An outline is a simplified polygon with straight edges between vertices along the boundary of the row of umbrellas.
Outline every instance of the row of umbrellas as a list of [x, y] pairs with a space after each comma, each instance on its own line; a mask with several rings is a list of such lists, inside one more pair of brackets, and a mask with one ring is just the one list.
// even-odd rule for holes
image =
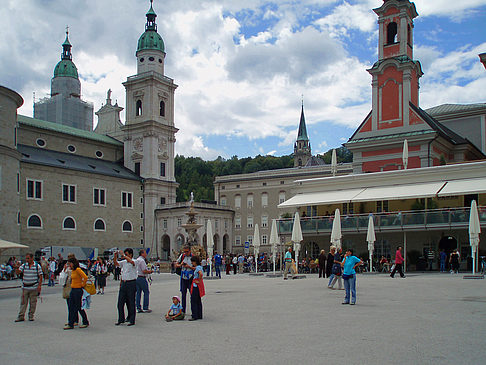
[[[471, 205], [469, 225], [469, 229], [470, 243], [472, 251], [473, 263], [473, 276], [475, 271], [479, 242], [479, 237], [481, 230], [476, 200], [473, 200]], [[294, 216], [293, 226], [291, 239], [295, 255], [296, 267], [298, 271], [298, 259], [301, 248], [301, 244], [303, 237], [300, 221], [299, 213], [297, 211]], [[342, 247], [341, 240], [342, 238], [340, 216], [340, 211], [336, 208], [333, 222], [330, 241], [335, 246], [339, 249]], [[376, 240], [374, 225], [374, 218], [370, 212], [366, 240], [368, 244], [370, 272], [372, 271], [372, 261], [374, 249], [374, 244]], [[271, 228], [270, 241], [273, 263], [273, 270], [275, 273], [275, 263], [277, 248], [279, 242], [276, 221], [277, 220], [273, 219]], [[213, 255], [214, 243], [212, 231], [212, 226], [210, 220], [207, 221], [207, 238], [208, 258], [211, 266], [211, 259]], [[254, 255], [258, 257], [261, 244], [258, 224], [256, 224], [252, 244], [254, 248]], [[256, 270], [258, 273], [258, 265], [256, 265]]]

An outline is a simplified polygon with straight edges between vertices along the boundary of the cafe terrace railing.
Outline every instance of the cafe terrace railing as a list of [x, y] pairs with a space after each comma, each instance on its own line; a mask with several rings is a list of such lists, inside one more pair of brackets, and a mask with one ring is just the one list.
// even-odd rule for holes
[[[468, 228], [470, 207], [464, 207], [462, 208], [456, 208], [425, 210], [401, 211], [377, 213], [373, 213], [375, 229], [375, 231], [391, 231], [414, 230], [421, 230], [447, 228]], [[319, 217], [305, 217], [301, 218], [301, 226], [303, 234], [328, 234], [332, 231], [333, 216], [323, 216]], [[342, 231], [350, 233], [367, 233], [369, 214], [349, 214], [341, 216], [341, 227]], [[292, 218], [277, 220], [279, 235], [291, 234], [292, 230], [293, 222]], [[486, 226], [486, 206], [478, 207], [481, 226]]]

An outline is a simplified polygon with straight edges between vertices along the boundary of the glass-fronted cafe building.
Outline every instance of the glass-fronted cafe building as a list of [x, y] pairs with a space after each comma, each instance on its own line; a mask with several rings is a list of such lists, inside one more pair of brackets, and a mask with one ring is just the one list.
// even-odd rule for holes
[[[440, 250], [444, 250], [448, 253], [457, 248], [461, 256], [461, 269], [467, 269], [467, 260], [471, 255], [468, 230], [470, 205], [473, 200], [477, 202], [482, 231], [486, 230], [486, 161], [473, 162], [421, 168], [300, 180], [295, 182], [293, 197], [279, 205], [281, 216], [289, 216], [298, 211], [301, 217], [301, 223], [304, 239], [300, 256], [316, 258], [321, 249], [329, 250], [332, 225], [336, 208], [341, 211], [342, 248], [353, 248], [355, 253], [364, 259], [368, 259], [368, 246], [366, 240], [369, 213], [373, 214], [376, 237], [374, 259], [378, 260], [382, 255], [392, 260], [397, 246], [405, 246], [407, 255], [407, 268], [412, 271], [416, 269], [421, 257], [427, 257], [431, 253], [434, 257], [433, 267], [437, 270]], [[283, 218], [278, 221], [279, 234], [286, 242], [291, 240], [293, 218]], [[486, 254], [486, 244], [479, 243], [480, 256]]]

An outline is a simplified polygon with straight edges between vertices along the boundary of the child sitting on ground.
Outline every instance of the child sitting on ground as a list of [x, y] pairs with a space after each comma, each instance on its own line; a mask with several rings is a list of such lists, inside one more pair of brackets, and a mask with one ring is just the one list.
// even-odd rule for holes
[[182, 306], [180, 302], [180, 298], [177, 296], [173, 296], [172, 299], [173, 304], [170, 306], [169, 310], [165, 316], [166, 321], [169, 322], [175, 320], [183, 320], [185, 315], [183, 311], [182, 310]]

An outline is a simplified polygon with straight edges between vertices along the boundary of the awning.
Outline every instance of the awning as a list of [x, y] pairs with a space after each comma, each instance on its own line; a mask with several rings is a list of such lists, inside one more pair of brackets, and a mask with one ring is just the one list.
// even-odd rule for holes
[[440, 182], [435, 182], [397, 185], [370, 187], [365, 189], [359, 194], [352, 199], [352, 202], [359, 202], [383, 200], [398, 200], [435, 197], [440, 190], [445, 184], [444, 180]]
[[298, 194], [277, 206], [279, 208], [283, 208], [303, 206], [337, 204], [346, 202], [350, 202], [353, 198], [364, 190], [363, 188], [359, 188], [355, 189], [350, 189], [330, 191], [310, 193], [306, 193]]
[[444, 188], [439, 192], [438, 196], [446, 196], [466, 194], [485, 193], [486, 191], [486, 177], [482, 178], [468, 179], [456, 180], [448, 181]]

